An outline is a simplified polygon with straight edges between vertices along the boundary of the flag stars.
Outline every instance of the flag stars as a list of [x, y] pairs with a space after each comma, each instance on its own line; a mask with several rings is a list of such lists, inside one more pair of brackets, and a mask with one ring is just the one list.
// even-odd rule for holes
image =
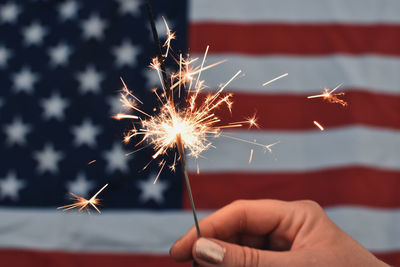
[[69, 105], [69, 101], [65, 98], [59, 97], [61, 96], [57, 93], [53, 93], [51, 97], [44, 99], [43, 99], [39, 102], [43, 109], [43, 113], [42, 116], [46, 119], [48, 120], [53, 118], [60, 121], [64, 119], [65, 115], [65, 108]]
[[5, 68], [7, 67], [9, 58], [13, 55], [12, 51], [4, 46], [1, 45], [0, 48], [0, 68]]
[[67, 187], [68, 192], [73, 193], [77, 195], [85, 198], [89, 196], [89, 192], [93, 189], [94, 185], [93, 181], [89, 181], [86, 176], [83, 172], [79, 172], [75, 180], [71, 181], [68, 181], [66, 185]]
[[19, 198], [19, 193], [21, 189], [25, 187], [25, 183], [22, 179], [18, 179], [16, 175], [15, 171], [9, 171], [6, 177], [1, 179], [0, 180], [0, 199], [4, 199], [8, 198], [13, 201], [17, 201]]
[[124, 40], [122, 44], [119, 46], [117, 46], [112, 49], [112, 53], [114, 54], [116, 60], [115, 61], [116, 65], [119, 67], [127, 66], [130, 67], [134, 66], [137, 62], [137, 57], [140, 52], [140, 48], [137, 46], [132, 45], [131, 41], [127, 40]]
[[110, 151], [106, 151], [103, 155], [107, 162], [107, 164], [106, 168], [107, 172], [112, 173], [116, 171], [121, 171], [119, 172], [126, 173], [128, 170], [128, 157], [126, 156], [127, 152], [122, 148], [121, 144], [115, 143], [114, 144]]
[[26, 26], [28, 27], [23, 28], [22, 33], [24, 37], [24, 41], [26, 45], [30, 46], [31, 45], [41, 45], [43, 41], [44, 36], [47, 34], [48, 30], [38, 22], [34, 22], [30, 24], [32, 25]]
[[53, 47], [49, 48], [48, 53], [50, 57], [50, 65], [54, 67], [61, 66], [65, 66], [68, 64], [69, 58], [72, 53], [72, 49], [67, 44], [63, 43], [59, 43], [58, 45]]
[[16, 22], [18, 17], [21, 12], [21, 8], [19, 6], [12, 2], [7, 2], [9, 3], [4, 4], [1, 6], [0, 7], [0, 21], [3, 23], [14, 23]]
[[111, 96], [107, 97], [106, 101], [110, 107], [110, 114], [116, 115], [114, 114], [120, 113], [123, 108], [123, 104], [122, 104], [120, 95], [114, 95], [116, 96]]
[[139, 13], [140, 4], [141, 4], [139, 0], [117, 0], [117, 1], [119, 4], [119, 13], [123, 15], [129, 14], [133, 16], [138, 15]]
[[138, 181], [137, 185], [141, 191], [141, 193], [139, 197], [139, 200], [143, 203], [150, 202], [148, 201], [152, 200], [158, 204], [163, 204], [164, 200], [164, 193], [168, 186], [167, 182], [160, 179], [154, 184], [154, 181], [156, 177], [156, 175], [155, 174], [150, 176], [147, 180], [143, 181]]
[[101, 89], [100, 86], [101, 83], [104, 79], [104, 75], [96, 70], [93, 66], [88, 66], [85, 71], [79, 72], [76, 77], [80, 85], [79, 89], [82, 94], [89, 93], [87, 92], [99, 93]]
[[99, 126], [94, 125], [89, 119], [85, 119], [80, 126], [73, 126], [71, 130], [74, 136], [74, 140], [73, 142], [75, 146], [79, 146], [86, 145], [91, 148], [95, 147], [96, 145], [96, 136], [100, 134], [101, 130], [101, 127]]
[[18, 117], [17, 117], [13, 119], [13, 120], [10, 124], [3, 126], [4, 131], [6, 135], [6, 143], [11, 146], [14, 145], [18, 145], [22, 146], [26, 144], [27, 140], [27, 135], [31, 130], [32, 127], [28, 124], [23, 123], [23, 121]]
[[79, 6], [77, 2], [73, 0], [69, 0], [59, 4], [58, 8], [59, 16], [62, 21], [71, 20], [76, 18], [79, 8]]
[[146, 84], [148, 88], [153, 88], [159, 86], [160, 86], [161, 82], [159, 77], [156, 71], [157, 70], [151, 69], [144, 69], [142, 73], [144, 74], [146, 80]]
[[33, 92], [34, 88], [34, 84], [39, 80], [39, 75], [31, 71], [29, 67], [24, 67], [17, 73], [12, 74], [13, 86], [15, 93], [21, 92], [25, 92], [29, 94]]
[[104, 37], [104, 31], [107, 26], [107, 22], [99, 17], [100, 16], [96, 14], [92, 14], [89, 19], [82, 21], [81, 25], [83, 32], [83, 37], [86, 39], [94, 39], [99, 41], [103, 39]]
[[53, 145], [49, 144], [46, 144], [41, 151], [35, 151], [33, 154], [33, 158], [37, 161], [38, 165], [37, 166], [37, 170], [39, 174], [43, 174], [46, 172], [50, 172], [48, 173], [54, 174], [58, 173], [58, 165], [60, 160], [64, 158], [63, 153], [54, 149]]

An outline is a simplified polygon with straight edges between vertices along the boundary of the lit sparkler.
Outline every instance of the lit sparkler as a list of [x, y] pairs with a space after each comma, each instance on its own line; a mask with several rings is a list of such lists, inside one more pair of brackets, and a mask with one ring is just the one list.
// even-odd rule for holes
[[[218, 62], [210, 65], [205, 64], [208, 48], [206, 50], [202, 62], [196, 66], [197, 59], [185, 58], [180, 53], [179, 58], [175, 60], [179, 67], [175, 73], [171, 73], [168, 77], [163, 64], [170, 50], [170, 43], [175, 37], [166, 23], [167, 33], [167, 40], [164, 44], [166, 52], [162, 53], [151, 10], [151, 5], [147, 3], [154, 38], [159, 52], [157, 57], [153, 58], [150, 67], [157, 72], [161, 85], [161, 91], [157, 88], [152, 90], [159, 102], [159, 106], [153, 108], [154, 115], [147, 114], [138, 107], [143, 104], [127, 87], [122, 79], [123, 85], [121, 96], [121, 101], [124, 107], [134, 110], [138, 114], [132, 115], [120, 113], [115, 116], [116, 119], [133, 119], [133, 128], [124, 135], [124, 142], [128, 142], [133, 138], [140, 138], [136, 145], [147, 144], [143, 147], [152, 147], [154, 151], [152, 159], [143, 169], [147, 168], [152, 160], [159, 160], [160, 170], [154, 182], [156, 182], [167, 162], [165, 158], [172, 149], [176, 148], [178, 153], [174, 157], [174, 162], [169, 168], [174, 171], [177, 159], [181, 162], [198, 236], [201, 236], [189, 180], [186, 168], [185, 149], [193, 158], [198, 158], [202, 152], [212, 147], [211, 137], [215, 138], [221, 136], [222, 130], [226, 128], [239, 127], [246, 125], [257, 126], [256, 117], [250, 117], [243, 121], [229, 123], [222, 126], [221, 119], [215, 114], [216, 110], [224, 107], [230, 112], [232, 107], [232, 95], [224, 93], [224, 89], [242, 72], [240, 70], [235, 74], [214, 93], [204, 97], [202, 93], [207, 87], [200, 78], [203, 71], [222, 63]], [[260, 146], [271, 152], [271, 147], [275, 144], [265, 145], [228, 136], [227, 137]], [[175, 103], [174, 96], [178, 96], [180, 103]], [[271, 82], [287, 75], [285, 74], [272, 80]], [[185, 88], [185, 92], [181, 94], [181, 88]], [[136, 151], [143, 149], [139, 147]]]
[[78, 208], [80, 212], [81, 210], [85, 209], [89, 211], [90, 206], [94, 208], [98, 213], [102, 213], [101, 212], [96, 205], [99, 205], [100, 199], [96, 198], [108, 185], [109, 184], [105, 184], [100, 190], [93, 195], [90, 199], [86, 199], [73, 193], [69, 193], [73, 196], [74, 202], [74, 203], [67, 205], [59, 207], [56, 209], [61, 209], [64, 211], [70, 210], [76, 208]]
[[329, 91], [329, 89], [325, 88], [324, 89], [323, 93], [321, 94], [309, 96], [306, 98], [310, 99], [313, 98], [317, 98], [321, 97], [331, 103], [337, 103], [342, 105], [343, 106], [347, 106], [347, 102], [343, 100], [338, 98], [338, 96], [341, 96], [345, 94], [344, 92], [337, 93], [333, 94], [342, 84], [340, 84], [333, 89]]

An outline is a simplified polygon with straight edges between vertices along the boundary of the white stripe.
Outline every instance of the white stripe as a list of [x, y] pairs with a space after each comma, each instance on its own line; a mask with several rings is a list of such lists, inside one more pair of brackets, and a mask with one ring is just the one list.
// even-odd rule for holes
[[[343, 84], [342, 88], [357, 88], [375, 92], [390, 93], [400, 94], [400, 75], [398, 75], [400, 68], [400, 58], [393, 57], [373, 56], [372, 55], [355, 57], [338, 55], [334, 56], [316, 57], [297, 57], [259, 56], [217, 55], [213, 54], [206, 57], [209, 64], [226, 59], [227, 61], [212, 69], [202, 72], [202, 78], [208, 86], [213, 87], [217, 86], [226, 81], [231, 77], [239, 70], [243, 70], [244, 76], [235, 79], [229, 86], [227, 91], [245, 91], [257, 93], [313, 93], [318, 92], [325, 87], [332, 88], [341, 83]], [[262, 84], [273, 78], [283, 74], [288, 72], [288, 76], [263, 87]], [[194, 57], [200, 57], [203, 55], [194, 55]], [[209, 52], [212, 53], [212, 46]]]
[[379, 252], [399, 250], [400, 248], [400, 209], [385, 210], [357, 207], [344, 207], [327, 208], [326, 211], [328, 215], [336, 224], [362, 244], [368, 249], [372, 251]]
[[[17, 209], [17, 210], [0, 208], [0, 248], [15, 248], [55, 250], [61, 250], [81, 252], [117, 252], [159, 254], [167, 254], [171, 245], [193, 225], [193, 218], [191, 212], [168, 212], [116, 211], [112, 212], [106, 210], [100, 215], [77, 213], [61, 212], [54, 209]], [[379, 210], [356, 207], [327, 208], [328, 215], [346, 231], [370, 250], [379, 251], [400, 250], [400, 210]], [[203, 219], [209, 212], [200, 212], [199, 217]]]
[[[365, 127], [348, 127], [344, 128], [328, 129], [322, 132], [318, 129], [306, 131], [274, 132], [246, 131], [235, 131], [229, 135], [251, 141], [255, 138], [259, 144], [270, 144], [279, 140], [280, 143], [272, 147], [273, 153], [263, 153], [264, 149], [245, 143], [222, 137], [211, 140], [216, 148], [205, 151], [199, 159], [188, 158], [188, 170], [195, 173], [198, 162], [201, 173], [231, 171], [254, 172], [271, 172], [306, 171], [349, 166], [365, 166], [396, 170], [400, 170], [400, 132], [394, 130]], [[248, 163], [250, 149], [255, 149], [251, 164]]]
[[249, 1], [237, 0], [192, 0], [189, 4], [189, 21], [198, 22], [210, 21], [221, 22], [242, 22], [246, 23], [257, 22], [287, 22], [291, 23], [295, 22], [308, 23], [330, 23], [334, 22], [347, 23], [400, 23], [400, 2], [396, 0], [300, 0], [253, 0]]

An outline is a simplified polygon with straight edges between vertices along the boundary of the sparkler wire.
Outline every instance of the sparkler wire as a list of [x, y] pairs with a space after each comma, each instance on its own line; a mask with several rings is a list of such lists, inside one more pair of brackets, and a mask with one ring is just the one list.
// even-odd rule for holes
[[177, 137], [177, 141], [176, 142], [181, 163], [184, 174], [187, 189], [192, 210], [196, 228], [197, 233], [198, 237], [201, 237], [201, 234], [198, 222], [197, 215], [196, 211], [192, 194], [190, 182], [187, 171], [183, 145], [181, 136], [180, 133]]
[[146, 6], [151, 26], [152, 34], [153, 34], [153, 38], [157, 47], [158, 57], [160, 64], [164, 84], [167, 89], [167, 95], [171, 94], [170, 89], [169, 91], [170, 86], [169, 79], [168, 81], [166, 70], [164, 63], [164, 59], [160, 43], [158, 36], [157, 29], [156, 27], [151, 5], [149, 1], [149, 0], [146, 1]]

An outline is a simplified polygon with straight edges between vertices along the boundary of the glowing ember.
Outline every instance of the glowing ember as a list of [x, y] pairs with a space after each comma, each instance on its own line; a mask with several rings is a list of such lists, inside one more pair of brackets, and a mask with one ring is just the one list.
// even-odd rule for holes
[[333, 92], [337, 90], [341, 85], [340, 83], [338, 86], [337, 86], [333, 89], [329, 91], [329, 89], [325, 88], [322, 94], [309, 96], [307, 98], [311, 99], [312, 98], [317, 98], [321, 97], [331, 103], [337, 103], [342, 105], [343, 106], [347, 106], [347, 102], [346, 102], [343, 100], [338, 98], [338, 96], [342, 96], [346, 93], [340, 92], [342, 93], [337, 93], [333, 94]]
[[107, 184], [106, 183], [103, 187], [88, 200], [82, 197], [78, 196], [73, 193], [70, 194], [73, 196], [74, 202], [75, 203], [59, 207], [56, 209], [61, 209], [64, 211], [70, 210], [76, 208], [78, 208], [80, 212], [81, 210], [85, 209], [89, 211], [90, 206], [94, 208], [98, 213], [102, 213], [101, 212], [96, 205], [98, 205], [100, 201], [101, 200], [96, 197], [109, 185]]
[[313, 121], [313, 122], [322, 132], [324, 129], [324, 127], [316, 121]]
[[95, 163], [97, 160], [93, 160], [89, 162], [88, 165]]

